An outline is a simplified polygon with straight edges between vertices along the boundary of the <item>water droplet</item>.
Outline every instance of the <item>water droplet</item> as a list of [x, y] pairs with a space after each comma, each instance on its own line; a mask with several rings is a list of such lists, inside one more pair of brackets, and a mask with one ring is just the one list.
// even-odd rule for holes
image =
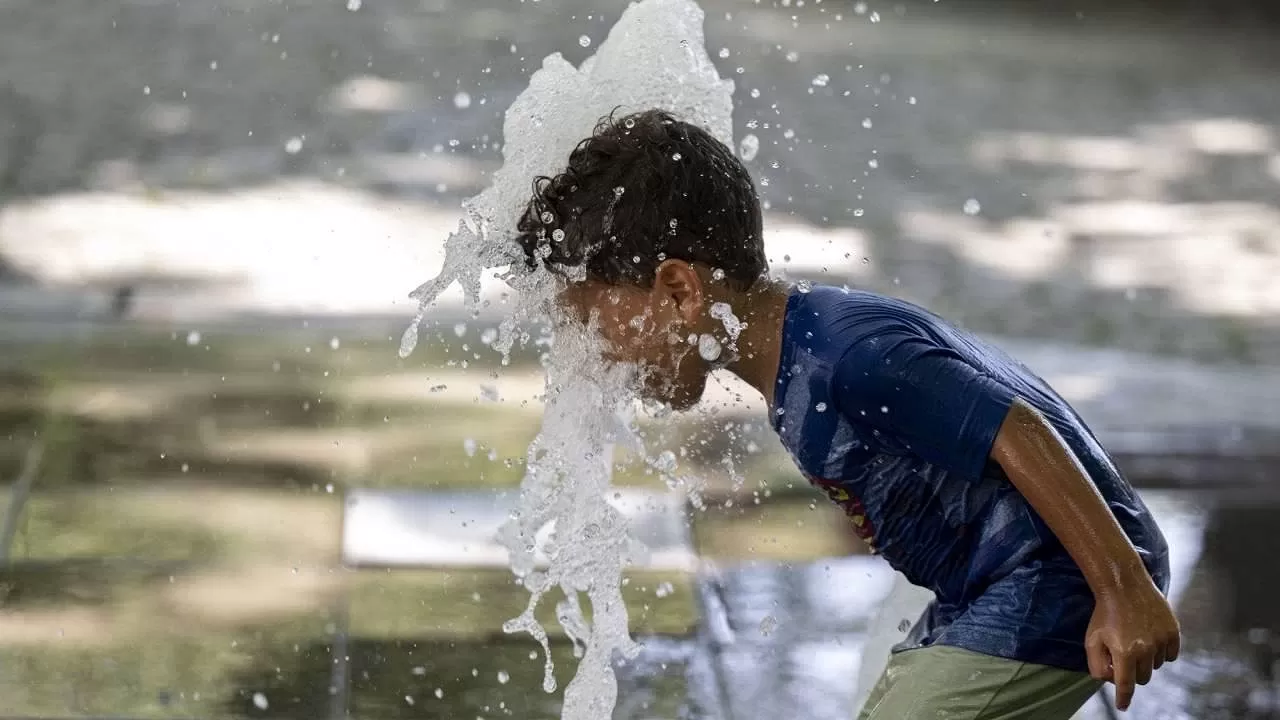
[[865, 129], [871, 129], [873, 126], [873, 121], [868, 117], [863, 119], [861, 126]]
[[422, 666], [415, 666], [411, 671], [412, 674], [416, 676], [426, 676], [426, 668]]
[[552, 231], [552, 240], [555, 242], [563, 242], [566, 235], [563, 229], [557, 228]]
[[467, 331], [467, 325], [464, 323], [459, 323], [454, 326], [453, 330], [455, 335], [460, 338], [464, 337]]
[[909, 105], [916, 105], [917, 103], [917, 98], [914, 96], [910, 96], [907, 101]]
[[766, 615], [761, 621], [759, 625], [759, 631], [762, 636], [769, 636], [777, 627], [777, 620], [771, 615]]
[[730, 50], [727, 48], [720, 48], [718, 55], [722, 59], [730, 57]]
[[464, 451], [465, 451], [468, 457], [473, 457], [477, 450], [477, 442], [472, 438], [466, 438], [463, 442]]
[[669, 450], [661, 452], [654, 460], [653, 465], [655, 470], [661, 473], [668, 474], [675, 472], [678, 466], [678, 462], [675, 453]]
[[820, 413], [825, 412], [828, 407], [826, 402], [820, 402], [815, 405], [815, 410]]
[[750, 96], [753, 98], [760, 98], [760, 92], [758, 88], [753, 88], [750, 92]]
[[759, 150], [759, 139], [753, 134], [747, 134], [742, 139], [739, 146], [739, 154], [744, 161], [750, 162], [755, 158]]
[[440, 688], [435, 688], [434, 694], [437, 699], [442, 699], [444, 696], [444, 691]]
[[679, 161], [683, 158], [681, 154], [677, 152], [672, 155], [672, 160], [675, 161]]
[[261, 692], [255, 692], [252, 698], [253, 703], [256, 708], [264, 711], [269, 708], [269, 702], [266, 696]]
[[854, 10], [855, 14], [860, 15], [866, 14], [868, 8], [866, 2], [857, 2], [854, 6]]
[[543, 211], [540, 216], [541, 221], [545, 224], [551, 224], [554, 220], [554, 215], [549, 211]]
[[300, 136], [290, 137], [285, 146], [286, 152], [292, 155], [297, 154], [303, 149], [304, 142], [304, 138]]
[[459, 109], [465, 109], [471, 107], [472, 100], [471, 96], [466, 92], [459, 91], [461, 92], [456, 93], [453, 100], [455, 107]]
[[630, 118], [625, 118], [624, 125], [627, 129], [631, 129], [635, 127], [635, 123], [634, 119]]
[[329, 345], [332, 350], [338, 350], [341, 346], [341, 342], [339, 338], [335, 336], [330, 340]]
[[188, 333], [186, 340], [188, 346], [197, 346], [201, 341], [201, 333], [198, 331], [192, 331]]
[[661, 582], [654, 591], [658, 598], [664, 598], [672, 594], [674, 591], [673, 585], [669, 582]]
[[404, 699], [405, 703], [410, 706], [414, 706], [415, 702], [412, 696], [406, 695], [405, 694]]
[[796, 284], [797, 290], [802, 293], [807, 293], [811, 292], [812, 287], [812, 283], [810, 281], [801, 279]]
[[864, 208], [856, 208], [853, 212], [855, 217], [862, 217], [865, 213]]
[[701, 358], [708, 362], [713, 362], [719, 358], [722, 352], [722, 347], [720, 343], [716, 338], [709, 334], [702, 334], [698, 340], [698, 351]]
[[789, 51], [785, 57], [787, 61], [793, 63], [798, 61], [799, 54], [795, 51]]
[[827, 74], [820, 74], [812, 79], [811, 84], [817, 87], [826, 87], [828, 84], [830, 79]]
[[579, 37], [578, 42], [581, 47], [585, 48], [590, 46], [592, 42], [591, 38], [587, 35], [583, 35]]
[[482, 343], [487, 346], [492, 344], [498, 338], [498, 331], [494, 328], [486, 328], [481, 333], [480, 339]]
[[886, 406], [881, 406], [880, 408], [880, 412], [884, 414], [886, 414], [889, 412], [889, 408]]
[[912, 624], [910, 620], [904, 618], [898, 623], [897, 628], [899, 632], [904, 633], [908, 632], [911, 628]]
[[971, 216], [977, 216], [981, 211], [981, 204], [977, 199], [969, 198], [964, 202], [962, 210], [963, 210], [964, 214]]
[[362, 0], [347, 0], [346, 7], [350, 12], [356, 12], [360, 10], [362, 6]]
[[509, 682], [510, 678], [509, 674], [505, 671], [498, 671], [497, 675], [497, 679], [500, 684], [506, 684]]
[[725, 273], [723, 269], [717, 268], [713, 270], [712, 275], [713, 280], [720, 281], [725, 278]]

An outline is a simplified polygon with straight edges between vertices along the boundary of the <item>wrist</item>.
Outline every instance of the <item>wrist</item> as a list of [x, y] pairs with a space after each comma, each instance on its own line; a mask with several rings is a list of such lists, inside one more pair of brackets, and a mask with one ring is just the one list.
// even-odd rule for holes
[[1123, 563], [1119, 562], [1111, 563], [1098, 577], [1089, 579], [1089, 583], [1096, 598], [1100, 600], [1111, 600], [1155, 589], [1154, 583], [1144, 565], [1135, 557], [1132, 562]]

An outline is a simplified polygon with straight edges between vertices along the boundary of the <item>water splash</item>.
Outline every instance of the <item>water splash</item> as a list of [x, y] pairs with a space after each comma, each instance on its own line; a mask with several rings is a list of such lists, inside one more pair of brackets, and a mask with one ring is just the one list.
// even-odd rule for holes
[[[557, 328], [544, 364], [547, 370], [544, 416], [540, 433], [529, 448], [527, 470], [521, 485], [519, 508], [500, 532], [514, 572], [532, 595], [525, 612], [503, 625], [507, 632], [528, 632], [543, 648], [545, 664], [544, 690], [556, 689], [546, 632], [533, 615], [542, 597], [558, 588], [565, 597], [556, 607], [557, 618], [581, 659], [575, 676], [566, 689], [562, 719], [591, 720], [611, 716], [618, 690], [612, 663], [616, 654], [633, 657], [638, 648], [630, 635], [621, 590], [623, 569], [643, 556], [644, 549], [631, 538], [624, 516], [610, 504], [614, 444], [628, 444], [643, 458], [643, 447], [632, 427], [636, 373], [630, 367], [602, 365], [594, 332], [566, 324], [553, 303], [560, 282], [544, 271], [524, 272], [524, 256], [513, 240], [534, 177], [555, 175], [563, 169], [570, 152], [606, 114], [660, 108], [701, 127], [732, 148], [732, 81], [720, 78], [705, 49], [702, 11], [693, 0], [643, 0], [630, 6], [592, 56], [576, 69], [558, 53], [548, 57], [507, 111], [504, 121], [504, 163], [488, 188], [463, 204], [465, 216], [445, 242], [445, 258], [441, 273], [411, 294], [420, 303], [417, 316], [402, 338], [400, 354], [407, 357], [417, 345], [419, 327], [436, 299], [455, 282], [461, 285], [467, 309], [478, 310], [483, 273], [508, 268], [501, 277], [521, 296], [501, 322], [491, 346], [507, 357], [515, 343], [537, 342], [528, 328], [540, 326]], [[579, 599], [585, 592], [593, 619], [587, 623]], [[549, 561], [546, 568], [535, 567], [539, 550]], [[537, 540], [549, 525], [553, 530], [542, 547]]]

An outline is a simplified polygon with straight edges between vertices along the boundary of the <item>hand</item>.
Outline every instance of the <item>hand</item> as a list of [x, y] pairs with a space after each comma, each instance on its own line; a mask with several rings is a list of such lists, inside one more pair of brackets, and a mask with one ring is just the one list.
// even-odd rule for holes
[[1177, 658], [1180, 650], [1180, 627], [1166, 599], [1153, 585], [1136, 592], [1099, 595], [1085, 639], [1090, 674], [1097, 680], [1114, 682], [1116, 689], [1115, 707], [1123, 711], [1129, 707], [1137, 685], [1144, 685], [1150, 680], [1153, 670]]

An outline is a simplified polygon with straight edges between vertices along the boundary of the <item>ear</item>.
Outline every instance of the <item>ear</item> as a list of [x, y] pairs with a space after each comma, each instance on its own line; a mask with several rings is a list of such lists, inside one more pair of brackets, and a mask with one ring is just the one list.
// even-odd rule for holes
[[702, 313], [704, 298], [702, 281], [695, 269], [689, 263], [679, 260], [666, 260], [660, 264], [655, 273], [654, 292], [659, 302], [671, 302], [676, 315], [688, 323], [693, 323]]

